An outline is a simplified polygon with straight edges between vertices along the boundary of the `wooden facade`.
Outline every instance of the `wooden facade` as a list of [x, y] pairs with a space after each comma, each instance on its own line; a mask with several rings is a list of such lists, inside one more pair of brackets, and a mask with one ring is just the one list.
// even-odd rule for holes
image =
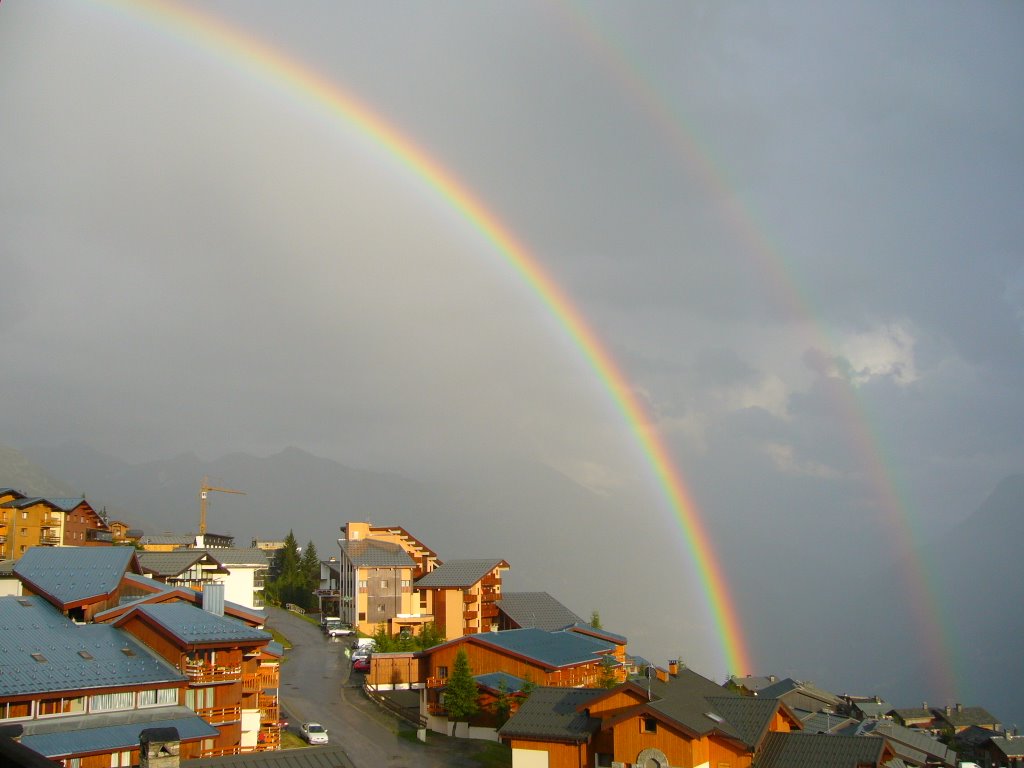
[[46, 499], [27, 499], [19, 495], [9, 493], [0, 498], [0, 537], [3, 541], [2, 548], [3, 559], [18, 559], [32, 546], [61, 546], [64, 538], [65, 514], [61, 508]]

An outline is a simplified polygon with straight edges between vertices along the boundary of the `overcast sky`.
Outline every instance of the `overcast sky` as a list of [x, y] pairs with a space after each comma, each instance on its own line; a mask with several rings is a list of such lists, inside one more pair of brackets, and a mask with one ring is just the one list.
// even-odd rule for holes
[[[1012, 2], [704, 3], [304, 3], [221, 1], [200, 4], [218, 18], [350, 93], [448, 170], [512, 231], [568, 295], [618, 362], [687, 479], [723, 558], [749, 560], [770, 531], [789, 530], [788, 546], [822, 567], [862, 547], [898, 550], [907, 540], [887, 533], [901, 515], [917, 537], [946, 529], [973, 510], [1001, 477], [1024, 468], [1024, 214], [1024, 5]], [[0, 441], [15, 446], [77, 439], [132, 462], [192, 451], [208, 459], [236, 450], [266, 455], [291, 444], [356, 467], [456, 481], [511, 461], [540, 461], [602, 495], [628, 499], [641, 511], [632, 524], [664, 538], [667, 514], [649, 469], [599, 381], [541, 300], [431, 187], [322, 106], [126, 3], [7, 0], [0, 7], [0, 264], [5, 294], [0, 320]], [[731, 577], [742, 602], [742, 569]]]

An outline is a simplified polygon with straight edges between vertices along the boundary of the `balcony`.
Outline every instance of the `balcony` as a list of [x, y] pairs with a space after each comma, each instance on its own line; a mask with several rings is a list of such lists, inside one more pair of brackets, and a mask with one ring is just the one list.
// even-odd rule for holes
[[498, 615], [498, 609], [496, 605], [492, 604], [487, 604], [483, 606], [481, 613], [484, 618], [496, 618]]
[[86, 540], [107, 543], [112, 543], [113, 540], [111, 532], [107, 530], [93, 529], [88, 529], [86, 532]]
[[48, 531], [48, 529], [44, 529], [40, 536], [40, 544], [44, 546], [59, 546], [61, 543], [61, 538], [59, 533], [53, 533]]
[[444, 678], [432, 676], [427, 678], [426, 683], [426, 688], [441, 688], [445, 686], [447, 682], [447, 678]]
[[211, 725], [215, 725], [231, 723], [240, 721], [241, 717], [241, 707], [237, 706], [227, 706], [202, 708], [195, 710], [198, 715]]
[[475, 621], [478, 617], [478, 611], [473, 610], [471, 611], [464, 611], [463, 616], [464, 620], [471, 621]]
[[258, 701], [258, 705], [261, 715], [261, 722], [266, 723], [277, 723], [280, 719], [280, 709], [277, 697], [272, 696], [260, 695]]
[[243, 691], [247, 693], [259, 692], [265, 689], [279, 687], [280, 683], [279, 667], [272, 667], [262, 668], [255, 673], [245, 675], [243, 679]]
[[213, 666], [202, 664], [187, 663], [183, 671], [192, 683], [204, 684], [213, 683], [236, 682], [242, 679], [242, 669], [240, 665], [234, 666]]
[[463, 595], [463, 600], [464, 604], [475, 604], [477, 601], [477, 595], [467, 593]]

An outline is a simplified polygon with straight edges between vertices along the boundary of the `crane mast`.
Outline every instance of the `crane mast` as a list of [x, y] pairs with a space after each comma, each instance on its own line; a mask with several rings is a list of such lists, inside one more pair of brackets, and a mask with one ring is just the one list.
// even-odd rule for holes
[[245, 491], [210, 486], [208, 477], [204, 476], [200, 489], [200, 513], [199, 534], [204, 537], [206, 533], [207, 501], [208, 492], [218, 492], [243, 495], [247, 495]]

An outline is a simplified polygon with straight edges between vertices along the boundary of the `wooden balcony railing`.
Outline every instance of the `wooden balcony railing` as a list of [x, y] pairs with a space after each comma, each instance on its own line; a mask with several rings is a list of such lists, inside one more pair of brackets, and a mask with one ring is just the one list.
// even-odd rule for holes
[[279, 667], [273, 666], [271, 667], [261, 667], [257, 672], [245, 675], [243, 679], [243, 691], [249, 693], [261, 691], [268, 688], [277, 688], [280, 684]]
[[58, 546], [61, 542], [61, 538], [59, 534], [43, 533], [40, 537], [40, 542], [42, 545], [53, 546]]
[[477, 602], [477, 595], [466, 593], [463, 596], [463, 602], [466, 604], [473, 604]]
[[446, 715], [447, 711], [443, 705], [439, 702], [428, 702], [427, 707], [428, 713], [432, 715]]
[[431, 676], [427, 678], [426, 683], [426, 688], [440, 688], [445, 686], [447, 679], [445, 678]]
[[280, 720], [280, 709], [277, 697], [271, 696], [260, 695], [258, 701], [258, 705], [261, 715], [261, 721], [265, 723], [271, 722], [275, 723]]
[[242, 670], [240, 665], [232, 666], [211, 666], [203, 664], [194, 664], [190, 663], [185, 665], [184, 672], [191, 682], [199, 683], [237, 682], [242, 678]]
[[223, 706], [221, 707], [211, 707], [196, 709], [196, 713], [208, 723], [212, 725], [222, 724], [236, 722], [241, 719], [241, 706]]
[[463, 615], [465, 620], [469, 621], [470, 620], [476, 620], [478, 617], [478, 611], [474, 610], [469, 611], [464, 611]]
[[496, 618], [498, 615], [498, 609], [496, 605], [492, 603], [493, 604], [485, 604], [482, 609], [481, 614], [484, 618]]

